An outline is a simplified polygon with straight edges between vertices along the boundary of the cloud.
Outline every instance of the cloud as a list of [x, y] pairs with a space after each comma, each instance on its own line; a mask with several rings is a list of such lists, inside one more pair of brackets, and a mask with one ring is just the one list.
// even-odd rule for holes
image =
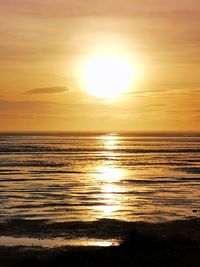
[[129, 96], [138, 97], [150, 95], [153, 96], [158, 96], [162, 95], [167, 96], [174, 96], [172, 97], [179, 96], [194, 96], [199, 97], [200, 93], [200, 83], [198, 82], [190, 82], [186, 83], [150, 83], [143, 86], [141, 86], [137, 89], [124, 93], [124, 95]]
[[63, 93], [69, 91], [66, 87], [46, 87], [42, 88], [37, 88], [31, 89], [27, 91], [26, 90], [26, 94], [48, 94]]

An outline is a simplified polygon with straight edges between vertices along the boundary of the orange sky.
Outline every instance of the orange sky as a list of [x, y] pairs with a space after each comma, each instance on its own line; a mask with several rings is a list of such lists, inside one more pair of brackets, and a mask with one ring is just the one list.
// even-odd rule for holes
[[[1, 4], [0, 17], [0, 56], [1, 60], [0, 71], [1, 75], [0, 84], [0, 131], [45, 130], [63, 130], [128, 131], [200, 131], [200, 0], [171, 0], [167, 1], [157, 0], [142, 0], [138, 1], [126, 0], [67, 0], [0, 0]], [[90, 96], [81, 88], [78, 73], [78, 67], [83, 60], [89, 58], [100, 50], [131, 58], [136, 72], [137, 83], [133, 84], [129, 91], [116, 100], [112, 102]]]

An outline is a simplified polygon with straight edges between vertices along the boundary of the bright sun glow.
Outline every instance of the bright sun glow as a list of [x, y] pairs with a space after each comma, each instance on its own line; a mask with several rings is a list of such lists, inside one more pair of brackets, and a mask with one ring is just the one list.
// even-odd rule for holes
[[83, 68], [82, 74], [83, 84], [89, 95], [92, 95], [100, 98], [113, 99], [117, 98], [123, 93], [129, 89], [132, 82], [134, 73], [133, 74], [133, 69], [130, 63], [122, 58], [118, 57], [101, 56], [97, 56], [87, 61]]

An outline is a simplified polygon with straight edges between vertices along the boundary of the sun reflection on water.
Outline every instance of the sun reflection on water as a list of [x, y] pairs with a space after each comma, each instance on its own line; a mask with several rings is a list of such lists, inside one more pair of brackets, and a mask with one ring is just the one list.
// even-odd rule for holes
[[[99, 218], [111, 218], [116, 217], [116, 215], [123, 207], [123, 199], [122, 195], [126, 190], [126, 189], [122, 182], [124, 174], [124, 171], [116, 165], [112, 159], [101, 165], [96, 167], [96, 180], [101, 193], [96, 198], [101, 199], [102, 205], [95, 208], [99, 211]], [[114, 156], [113, 150], [117, 149], [117, 145], [120, 138], [116, 135], [106, 135], [101, 138], [104, 147], [107, 152], [103, 155], [109, 158]]]
[[100, 166], [98, 169], [97, 178], [99, 182], [99, 185], [101, 193], [99, 194], [98, 198], [100, 198], [104, 204], [100, 206], [98, 206], [98, 210], [100, 211], [100, 217], [105, 217], [109, 218], [114, 216], [121, 208], [122, 210], [122, 201], [121, 194], [125, 193], [125, 188], [121, 183], [122, 178], [123, 174], [122, 170], [114, 166], [108, 165], [110, 166]]
[[121, 180], [122, 176], [122, 170], [119, 170], [121, 169], [114, 167], [116, 166], [109, 165], [107, 166], [101, 166], [97, 167], [97, 178], [99, 181], [106, 182], [117, 182]]
[[103, 140], [104, 144], [103, 144], [105, 149], [108, 150], [113, 150], [117, 149], [117, 144], [119, 140], [119, 137], [116, 135], [107, 135], [109, 136], [104, 136]]

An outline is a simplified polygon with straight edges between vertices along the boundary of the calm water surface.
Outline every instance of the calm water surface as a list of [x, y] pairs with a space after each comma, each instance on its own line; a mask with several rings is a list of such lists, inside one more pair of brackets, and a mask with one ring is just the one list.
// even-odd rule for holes
[[83, 221], [93, 221], [105, 218], [133, 221], [160, 221], [190, 218], [199, 216], [200, 202], [200, 134], [194, 134], [90, 134], [71, 134], [0, 134], [0, 218], [2, 222], [8, 219], [47, 219], [52, 222]]

